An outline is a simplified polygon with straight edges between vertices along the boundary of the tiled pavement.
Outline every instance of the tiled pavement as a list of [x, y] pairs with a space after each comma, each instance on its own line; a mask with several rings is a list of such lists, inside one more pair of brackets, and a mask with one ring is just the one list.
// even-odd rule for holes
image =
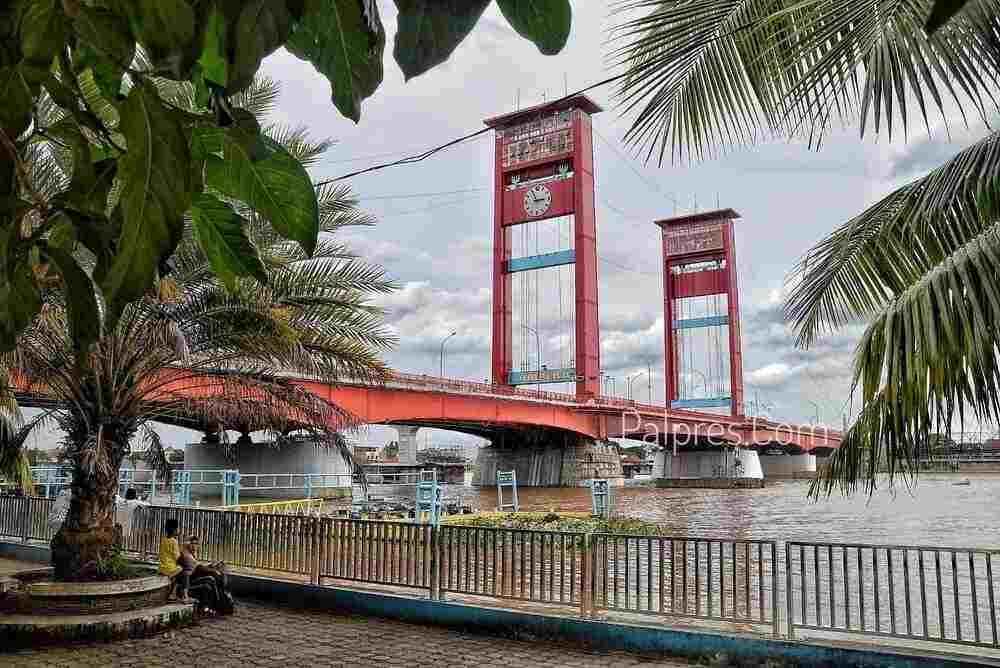
[[209, 668], [271, 666], [301, 668], [373, 666], [380, 668], [419, 666], [429, 668], [442, 668], [454, 666], [518, 668], [537, 667], [612, 668], [634, 666], [690, 667], [696, 665], [679, 659], [663, 660], [618, 653], [595, 653], [563, 644], [492, 637], [375, 618], [342, 615], [330, 612], [295, 610], [244, 601], [233, 618], [204, 618], [197, 626], [173, 631], [159, 637], [112, 643], [37, 650], [0, 655], [0, 665], [7, 667], [70, 667], [77, 668], [131, 666]]

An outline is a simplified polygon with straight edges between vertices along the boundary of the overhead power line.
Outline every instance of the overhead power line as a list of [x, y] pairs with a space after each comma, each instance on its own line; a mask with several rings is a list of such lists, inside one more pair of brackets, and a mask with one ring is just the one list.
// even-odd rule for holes
[[372, 196], [360, 196], [357, 200], [362, 201], [390, 200], [397, 199], [411, 199], [469, 193], [486, 191], [492, 189], [483, 187], [470, 188], [447, 191], [401, 194], [380, 195]]
[[[318, 188], [328, 184], [391, 167], [420, 162], [448, 148], [478, 137], [493, 129], [488, 126], [440, 145], [423, 152], [393, 161], [376, 165], [319, 182], [313, 186]], [[626, 79], [633, 74], [627, 70], [589, 85], [538, 107], [537, 112], [553, 107], [567, 100], [595, 89]], [[771, 20], [771, 15], [760, 17], [741, 25], [735, 27], [730, 31], [718, 34], [704, 41], [703, 45], [707, 46], [715, 42], [735, 35], [743, 31]]]
[[[420, 162], [440, 152], [458, 144], [468, 141], [493, 130], [490, 126], [485, 126], [483, 128], [417, 154], [386, 163], [379, 164], [316, 183], [315, 187], [319, 187], [371, 172], [377, 171], [391, 167]], [[564, 101], [592, 90], [623, 79], [627, 73], [622, 73], [605, 79], [545, 104], [540, 106], [537, 111], [541, 112], [548, 108], [553, 107]]]
[[603, 143], [615, 153], [616, 157], [630, 169], [646, 186], [662, 195], [672, 202], [676, 206], [680, 206], [680, 202], [670, 193], [664, 190], [661, 186], [644, 175], [632, 164], [632, 159], [627, 156], [600, 133], [595, 126], [593, 131]]

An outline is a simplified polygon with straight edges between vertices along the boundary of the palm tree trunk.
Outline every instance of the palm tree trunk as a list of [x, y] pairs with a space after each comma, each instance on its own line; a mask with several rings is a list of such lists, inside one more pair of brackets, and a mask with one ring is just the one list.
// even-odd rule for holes
[[65, 521], [51, 542], [51, 555], [55, 578], [64, 581], [83, 581], [93, 579], [97, 573], [99, 559], [108, 557], [114, 543], [114, 505], [118, 482], [118, 466], [109, 466], [107, 471], [88, 473], [76, 466], [72, 486], [72, 499]]

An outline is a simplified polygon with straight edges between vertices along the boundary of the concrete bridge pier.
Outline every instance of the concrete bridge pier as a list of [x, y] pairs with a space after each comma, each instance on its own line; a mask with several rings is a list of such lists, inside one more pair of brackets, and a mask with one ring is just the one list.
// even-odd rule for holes
[[479, 449], [477, 472], [473, 481], [473, 485], [489, 487], [495, 484], [496, 472], [515, 470], [519, 486], [560, 487], [586, 486], [593, 478], [606, 478], [622, 485], [623, 475], [616, 443], [609, 441], [601, 441], [570, 433], [541, 430], [504, 433], [495, 438], [491, 446]]
[[817, 465], [817, 455], [806, 453], [795, 454], [782, 452], [771, 453], [766, 451], [761, 453], [760, 459], [765, 477], [769, 479], [810, 479], [816, 477]]
[[676, 456], [670, 446], [656, 454], [652, 475], [658, 486], [699, 487], [756, 486], [762, 485], [765, 476], [757, 452], [751, 449], [730, 447], [693, 450], [678, 450]]
[[417, 465], [417, 434], [420, 427], [412, 426], [395, 426], [398, 436], [398, 462], [402, 465]]

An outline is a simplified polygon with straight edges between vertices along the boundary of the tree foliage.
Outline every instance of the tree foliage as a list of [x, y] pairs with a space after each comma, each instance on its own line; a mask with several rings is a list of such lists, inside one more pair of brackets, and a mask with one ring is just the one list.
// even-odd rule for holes
[[[0, 6], [0, 225], [0, 306], [6, 316], [0, 329], [0, 351], [9, 351], [42, 310], [41, 290], [54, 279], [65, 289], [67, 312], [81, 352], [92, 346], [104, 331], [112, 330], [129, 303], [141, 298], [170, 270], [166, 263], [184, 235], [186, 216], [192, 219], [211, 266], [231, 289], [243, 278], [264, 279], [260, 258], [246, 241], [245, 219], [212, 200], [214, 193], [239, 200], [270, 221], [280, 236], [298, 243], [307, 255], [316, 251], [320, 230], [321, 204], [305, 169], [286, 149], [263, 134], [250, 110], [239, 107], [264, 58], [283, 46], [329, 78], [334, 106], [344, 115], [358, 122], [362, 103], [382, 84], [385, 35], [376, 0], [13, 0]], [[409, 79], [446, 60], [475, 24], [488, 3], [397, 0], [398, 26], [394, 55]], [[499, 9], [518, 33], [533, 41], [545, 54], [559, 52], [569, 35], [569, 0], [498, 1]], [[65, 188], [51, 197], [41, 197], [29, 173], [32, 154], [40, 145], [66, 154]], [[86, 272], [72, 255], [56, 251], [59, 240], [80, 242], [97, 260]], [[191, 104], [179, 105], [164, 92], [190, 83]], [[98, 291], [84, 287], [92, 280]]]
[[[62, 454], [73, 469], [74, 502], [52, 547], [60, 577], [87, 578], [89, 565], [104, 557], [119, 466], [141, 441], [147, 463], [170, 477], [165, 449], [151, 423], [168, 422], [223, 436], [225, 431], [268, 432], [279, 447], [290, 432], [304, 432], [316, 446], [338, 449], [350, 461], [350, 451], [340, 431], [355, 426], [355, 416], [286, 377], [290, 374], [331, 382], [347, 378], [378, 383], [387, 372], [378, 355], [394, 342], [371, 298], [394, 288], [381, 269], [357, 257], [337, 236], [346, 227], [372, 224], [343, 185], [315, 188], [319, 241], [308, 254], [299, 243], [287, 240], [254, 206], [216, 191], [195, 194], [188, 216], [184, 216], [175, 250], [165, 262], [170, 274], [156, 279], [155, 287], [127, 300], [115, 322], [98, 333], [89, 349], [82, 349], [80, 328], [94, 322], [99, 288], [87, 278], [99, 261], [67, 226], [40, 240], [46, 261], [57, 268], [40, 289], [41, 313], [19, 334], [15, 348], [0, 356], [0, 473], [26, 483], [25, 442], [34, 429], [47, 425], [61, 428]], [[27, 165], [32, 190], [46, 202], [62, 195], [73, 177], [66, 169], [73, 157], [59, 147], [39, 144]], [[265, 126], [260, 136], [271, 152], [278, 149], [299, 167], [322, 154], [330, 143], [311, 140], [303, 131]], [[46, 407], [41, 416], [24, 422], [18, 398], [22, 392]], [[267, 82], [257, 82], [247, 100], [259, 109], [274, 94]], [[181, 105], [189, 84], [161, 91], [165, 100]], [[89, 303], [93, 311], [80, 312]]]

